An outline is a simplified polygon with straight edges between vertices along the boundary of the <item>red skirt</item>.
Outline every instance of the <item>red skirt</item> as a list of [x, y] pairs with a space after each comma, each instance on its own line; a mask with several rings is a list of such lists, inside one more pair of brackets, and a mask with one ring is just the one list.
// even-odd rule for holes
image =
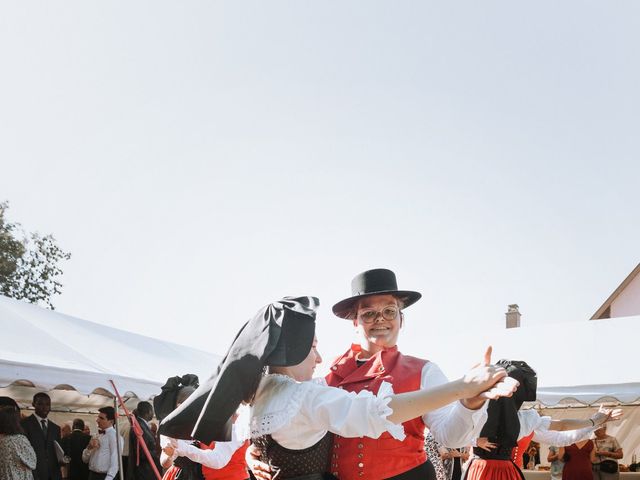
[[174, 480], [176, 476], [180, 470], [180, 468], [175, 465], [171, 465], [169, 469], [167, 469], [162, 478], [162, 480]]
[[518, 467], [510, 460], [487, 460], [476, 458], [472, 460], [465, 476], [465, 480], [524, 480], [524, 476]]

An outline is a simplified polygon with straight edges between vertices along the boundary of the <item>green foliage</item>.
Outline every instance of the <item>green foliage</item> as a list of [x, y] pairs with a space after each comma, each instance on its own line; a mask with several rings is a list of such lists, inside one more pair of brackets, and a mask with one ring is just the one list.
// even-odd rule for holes
[[8, 222], [5, 216], [9, 206], [8, 202], [0, 202], [0, 294], [17, 299], [21, 299], [33, 303], [41, 304], [54, 310], [51, 300], [52, 296], [61, 293], [62, 285], [57, 278], [63, 273], [59, 263], [63, 260], [68, 260], [71, 255], [59, 248], [54, 237], [50, 234], [43, 236], [38, 233], [25, 233], [19, 224]]

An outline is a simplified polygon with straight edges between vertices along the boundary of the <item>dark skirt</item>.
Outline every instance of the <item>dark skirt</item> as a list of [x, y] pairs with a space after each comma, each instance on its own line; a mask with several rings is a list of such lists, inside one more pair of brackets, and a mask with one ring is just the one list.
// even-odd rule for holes
[[428, 461], [408, 471], [385, 480], [436, 480], [436, 475], [435, 470], [432, 464]]

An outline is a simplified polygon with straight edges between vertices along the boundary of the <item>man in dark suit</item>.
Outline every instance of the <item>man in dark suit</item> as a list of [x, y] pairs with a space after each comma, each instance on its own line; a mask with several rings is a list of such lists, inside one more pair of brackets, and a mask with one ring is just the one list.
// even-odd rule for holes
[[73, 429], [70, 435], [62, 439], [61, 445], [64, 450], [66, 455], [70, 458], [68, 480], [87, 480], [89, 473], [88, 465], [82, 461], [82, 451], [88, 446], [91, 436], [83, 432], [85, 425], [83, 419], [74, 419], [72, 427]]
[[21, 425], [36, 454], [37, 460], [37, 464], [36, 468], [33, 472], [34, 480], [61, 480], [61, 472], [54, 444], [54, 442], [60, 442], [60, 427], [47, 418], [51, 408], [51, 401], [49, 396], [45, 392], [40, 392], [33, 396], [32, 404], [35, 411], [32, 415], [22, 420]]
[[[157, 480], [153, 470], [144, 452], [142, 446], [138, 445], [139, 440], [132, 429], [129, 435], [129, 466], [127, 475], [129, 480]], [[152, 419], [154, 414], [152, 405], [149, 402], [141, 401], [134, 412], [137, 420], [142, 430], [142, 439], [145, 443], [159, 472], [162, 471], [157, 453], [156, 442], [156, 438], [151, 430], [148, 422]]]

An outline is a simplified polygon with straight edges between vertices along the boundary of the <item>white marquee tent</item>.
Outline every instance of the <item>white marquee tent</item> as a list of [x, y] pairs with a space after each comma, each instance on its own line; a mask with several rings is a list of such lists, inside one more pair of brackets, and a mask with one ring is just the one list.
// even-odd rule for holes
[[95, 411], [99, 407], [112, 403], [112, 388], [108, 380], [113, 379], [121, 394], [131, 398], [131, 403], [148, 399], [157, 394], [168, 377], [195, 372], [203, 381], [213, 372], [220, 359], [218, 355], [113, 328], [62, 314], [23, 302], [0, 296], [0, 329], [2, 336], [0, 351], [0, 395], [12, 396], [24, 407], [29, 406], [35, 391], [48, 391], [52, 397], [53, 410], [81, 412]]

